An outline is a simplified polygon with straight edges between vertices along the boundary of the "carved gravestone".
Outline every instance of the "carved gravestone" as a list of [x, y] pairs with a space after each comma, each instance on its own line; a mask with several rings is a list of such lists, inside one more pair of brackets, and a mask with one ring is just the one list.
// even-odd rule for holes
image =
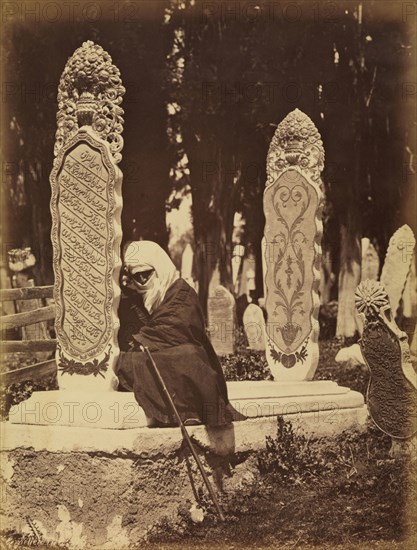
[[320, 278], [323, 192], [320, 176], [324, 164], [324, 152], [320, 135], [311, 120], [303, 113], [297, 109], [288, 115], [278, 126], [270, 146], [267, 158], [267, 182], [264, 194], [265, 232], [266, 297], [267, 323], [267, 339], [266, 354], [268, 363], [275, 380], [308, 380], [313, 377], [318, 361], [318, 342], [319, 326], [318, 322], [319, 298], [318, 290]]
[[55, 276], [54, 296], [56, 303], [56, 318], [58, 382], [60, 389], [114, 389], [118, 383], [113, 370], [119, 354], [117, 340], [118, 320], [117, 311], [120, 293], [118, 281], [121, 262], [119, 252], [121, 237], [120, 217], [122, 204], [121, 193], [122, 174], [116, 164], [121, 160], [123, 117], [123, 111], [120, 106], [124, 92], [119, 71], [112, 63], [110, 56], [99, 46], [90, 41], [78, 48], [67, 63], [59, 83], [57, 123], [54, 166], [50, 178], [52, 193], [51, 205], [52, 221], [53, 265]]
[[362, 238], [362, 248], [361, 271], [361, 281], [368, 280], [378, 280], [379, 271], [380, 263], [378, 254], [373, 244], [366, 238]]
[[402, 225], [393, 235], [390, 240], [383, 267], [380, 280], [388, 295], [392, 313], [395, 317], [405, 285], [407, 277], [409, 272], [415, 246], [415, 239], [412, 229], [407, 225]]
[[265, 322], [262, 310], [257, 304], [249, 304], [245, 310], [243, 316], [243, 322], [245, 334], [248, 342], [249, 348], [258, 351], [265, 351]]
[[387, 293], [380, 282], [368, 280], [363, 282], [358, 286], [355, 297], [358, 311], [364, 318], [364, 329], [361, 341], [361, 350], [370, 371], [370, 379], [367, 392], [367, 404], [371, 418], [380, 429], [394, 438], [404, 439], [412, 437], [417, 431], [417, 377], [410, 360], [410, 352], [407, 340], [407, 335], [399, 329], [394, 320]]
[[211, 342], [218, 356], [234, 353], [235, 349], [236, 306], [234, 296], [224, 287], [219, 285], [214, 292], [208, 299], [208, 330]]

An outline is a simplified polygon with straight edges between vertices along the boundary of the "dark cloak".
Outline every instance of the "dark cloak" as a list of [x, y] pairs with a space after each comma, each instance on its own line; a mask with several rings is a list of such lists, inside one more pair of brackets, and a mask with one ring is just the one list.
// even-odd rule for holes
[[234, 419], [244, 419], [229, 405], [226, 384], [220, 363], [205, 331], [204, 319], [197, 294], [184, 279], [177, 279], [167, 291], [163, 301], [152, 314], [148, 313], [139, 294], [134, 291], [122, 297], [119, 309], [120, 326], [119, 335], [119, 344], [121, 351], [116, 373], [119, 378], [119, 389], [127, 391], [133, 391], [139, 404], [144, 410], [146, 415], [155, 419], [161, 424], [176, 425], [176, 420], [168, 405], [158, 382], [155, 378], [146, 354], [139, 349], [140, 344], [148, 347], [183, 421], [194, 419], [208, 425], [221, 425], [229, 423]]

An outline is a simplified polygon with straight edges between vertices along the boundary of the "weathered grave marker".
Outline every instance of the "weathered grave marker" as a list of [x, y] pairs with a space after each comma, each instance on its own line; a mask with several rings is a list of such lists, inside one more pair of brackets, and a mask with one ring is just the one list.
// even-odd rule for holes
[[181, 276], [191, 287], [195, 289], [195, 282], [193, 278], [193, 259], [194, 255], [192, 247], [189, 242], [184, 249], [181, 259]]
[[361, 281], [368, 280], [378, 280], [379, 271], [380, 263], [378, 254], [373, 244], [366, 238], [362, 238], [361, 243], [362, 250], [361, 271]]
[[243, 323], [246, 336], [250, 350], [265, 351], [265, 321], [262, 310], [257, 304], [249, 304], [245, 310], [243, 316]]
[[393, 235], [390, 240], [381, 274], [381, 282], [387, 293], [393, 316], [395, 317], [405, 285], [407, 277], [409, 272], [415, 246], [415, 239], [412, 229], [407, 225], [402, 225]]
[[270, 146], [267, 158], [267, 184], [264, 192], [265, 238], [266, 287], [267, 335], [266, 355], [272, 374], [276, 380], [307, 380], [313, 377], [318, 361], [318, 339], [319, 329], [318, 318], [319, 300], [318, 289], [320, 277], [323, 191], [320, 175], [324, 165], [324, 151], [320, 135], [311, 120], [303, 113], [297, 109], [288, 115], [278, 126]]
[[240, 278], [240, 282], [238, 292], [238, 296], [245, 294], [250, 302], [252, 298], [250, 293], [256, 290], [255, 276], [256, 262], [255, 257], [253, 253], [249, 253], [246, 257], [243, 258], [242, 267]]
[[223, 286], [219, 285], [214, 292], [208, 299], [208, 329], [211, 342], [218, 356], [234, 353], [235, 349], [236, 304], [233, 295]]
[[364, 329], [361, 341], [361, 350], [370, 371], [370, 379], [367, 392], [367, 403], [370, 415], [377, 426], [392, 437], [402, 439], [412, 437], [417, 431], [417, 376], [411, 364], [407, 335], [399, 329], [394, 320], [387, 293], [380, 282], [366, 280], [359, 285], [356, 292], [356, 304], [358, 311], [365, 319]]
[[113, 371], [119, 352], [117, 341], [118, 319], [117, 313], [120, 291], [118, 281], [121, 262], [119, 251], [121, 236], [120, 216], [122, 203], [121, 194], [122, 173], [116, 165], [121, 159], [123, 119], [123, 111], [120, 106], [124, 92], [119, 71], [112, 63], [111, 57], [99, 46], [89, 40], [77, 49], [66, 65], [59, 85], [56, 141], [54, 166], [50, 178], [52, 189], [51, 207], [52, 223], [53, 262], [55, 277], [54, 295], [57, 309], [56, 318], [58, 380], [60, 389], [77, 388], [116, 389], [117, 379]]

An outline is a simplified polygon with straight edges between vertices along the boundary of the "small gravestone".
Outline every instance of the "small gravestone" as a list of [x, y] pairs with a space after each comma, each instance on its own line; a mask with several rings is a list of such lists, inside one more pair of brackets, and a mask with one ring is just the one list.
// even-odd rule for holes
[[235, 349], [236, 304], [233, 295], [223, 286], [219, 285], [208, 299], [208, 329], [211, 342], [218, 356], [234, 353]]
[[380, 282], [368, 280], [363, 282], [358, 286], [355, 297], [357, 310], [364, 317], [364, 329], [361, 341], [361, 350], [370, 372], [370, 379], [367, 392], [367, 404], [371, 418], [380, 429], [392, 437], [402, 439], [409, 438], [417, 433], [417, 377], [410, 360], [410, 351], [407, 340], [407, 335], [399, 329], [394, 320], [387, 293]]
[[248, 298], [249, 301], [251, 301], [251, 292], [256, 291], [255, 277], [256, 261], [254, 255], [250, 253], [247, 257], [243, 258], [242, 267], [240, 278], [239, 290], [238, 291], [238, 296], [245, 294]]
[[194, 255], [193, 250], [191, 244], [188, 243], [185, 248], [181, 258], [181, 277], [193, 288], [195, 288], [195, 283], [193, 277], [193, 259]]
[[60, 389], [76, 388], [113, 389], [118, 385], [113, 371], [119, 352], [117, 341], [118, 318], [117, 311], [120, 293], [119, 285], [121, 228], [120, 219], [122, 202], [121, 191], [122, 174], [116, 164], [121, 160], [123, 117], [123, 111], [120, 106], [124, 92], [119, 71], [112, 63], [110, 56], [99, 46], [88, 40], [70, 58], [61, 77], [58, 94], [57, 128], [55, 147], [56, 156], [50, 178], [52, 190], [51, 208], [52, 222], [53, 265], [55, 276], [54, 296], [56, 303], [56, 318], [58, 382]]
[[318, 336], [319, 332], [318, 313], [320, 303], [318, 290], [320, 280], [323, 192], [320, 175], [324, 165], [324, 151], [320, 135], [313, 123], [304, 113], [296, 109], [288, 115], [278, 126], [270, 146], [267, 158], [267, 180], [263, 202], [266, 221], [264, 233], [265, 239], [265, 267], [267, 326], [267, 344], [266, 349], [267, 361], [275, 380], [284, 379], [298, 381], [309, 380], [313, 377], [318, 361]]
[[407, 225], [402, 225], [393, 235], [390, 240], [383, 267], [380, 280], [388, 295], [392, 313], [394, 317], [396, 316], [409, 271], [415, 246], [415, 238], [412, 229]]
[[237, 294], [239, 285], [239, 275], [241, 266], [245, 251], [245, 246], [237, 244], [233, 247], [232, 260], [232, 278], [234, 290]]
[[378, 254], [373, 244], [366, 238], [362, 238], [362, 248], [361, 271], [361, 281], [368, 280], [378, 280], [379, 271], [380, 263]]
[[249, 304], [245, 310], [243, 316], [243, 322], [245, 334], [247, 339], [249, 348], [258, 351], [265, 351], [265, 321], [262, 310], [257, 304]]

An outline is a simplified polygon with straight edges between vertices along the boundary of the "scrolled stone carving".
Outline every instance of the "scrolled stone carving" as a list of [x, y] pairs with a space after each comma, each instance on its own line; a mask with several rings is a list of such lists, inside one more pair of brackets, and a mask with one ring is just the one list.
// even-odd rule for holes
[[86, 41], [69, 59], [61, 76], [58, 92], [57, 132], [54, 151], [55, 157], [62, 147], [75, 135], [79, 128], [85, 125], [90, 126], [100, 138], [108, 142], [115, 162], [120, 162], [123, 145], [122, 133], [124, 121], [123, 117], [124, 111], [120, 106], [125, 92], [121, 79], [119, 70], [112, 62], [110, 55], [100, 46], [95, 44], [91, 41]]
[[311, 179], [322, 187], [320, 176], [324, 166], [324, 158], [325, 154], [320, 134], [314, 124], [307, 115], [298, 109], [289, 113], [278, 126], [272, 139], [268, 153], [267, 160], [267, 186], [272, 184], [283, 171], [292, 166], [298, 166], [311, 177]]

